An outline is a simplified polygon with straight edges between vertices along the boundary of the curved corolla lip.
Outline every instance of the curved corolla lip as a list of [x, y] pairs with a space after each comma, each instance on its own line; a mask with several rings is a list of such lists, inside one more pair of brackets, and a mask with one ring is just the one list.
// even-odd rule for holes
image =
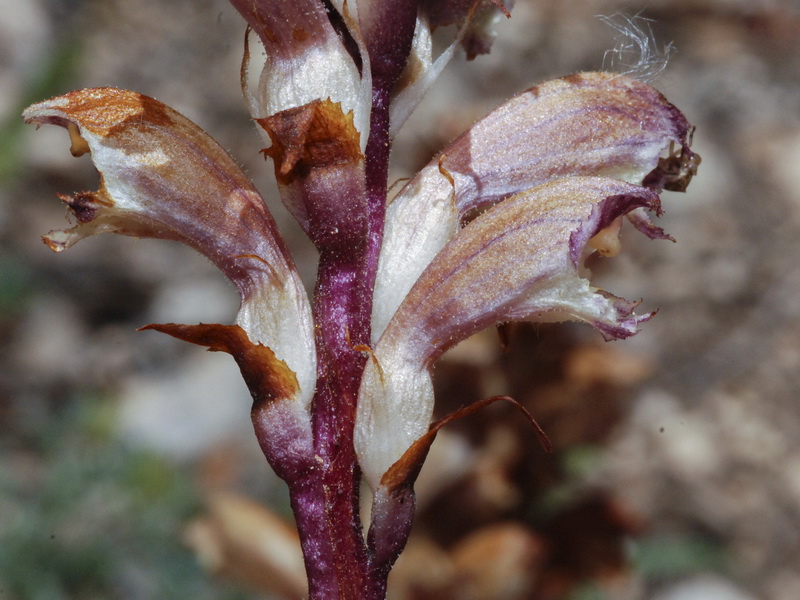
[[[385, 237], [380, 258], [373, 307], [373, 343], [377, 342], [395, 311], [418, 277], [459, 228], [462, 221], [500, 201], [555, 179], [578, 176], [604, 176], [654, 189], [685, 189], [700, 159], [689, 149], [692, 128], [683, 115], [654, 88], [623, 75], [608, 73], [582, 73], [540, 84], [505, 102], [452, 142], [400, 191], [387, 210]], [[660, 238], [666, 236], [637, 210], [630, 217], [639, 229]]]
[[243, 299], [238, 321], [253, 344], [265, 344], [296, 374], [299, 386], [297, 395], [307, 407], [314, 392], [316, 362], [310, 304], [294, 265], [261, 196], [232, 158], [202, 129], [166, 105], [138, 93], [112, 88], [92, 88], [73, 92], [31, 106], [22, 114], [27, 123], [54, 124], [69, 130], [72, 154], [89, 153], [100, 174], [99, 190], [60, 196], [78, 222], [73, 228], [48, 233], [43, 239], [53, 250], [60, 251], [93, 234], [105, 232], [181, 241], [207, 256], [238, 288]]
[[367, 365], [361, 387], [356, 425], [356, 445], [363, 471], [372, 485], [377, 485], [384, 472], [428, 429], [434, 402], [430, 371], [434, 362], [449, 348], [482, 329], [499, 323], [523, 320], [542, 322], [580, 320], [591, 324], [607, 339], [620, 339], [636, 334], [640, 323], [651, 318], [652, 313], [637, 315], [634, 311], [638, 304], [591, 286], [582, 263], [591, 252], [614, 254], [621, 217], [635, 210], [661, 211], [657, 191], [606, 177], [572, 177], [554, 180], [500, 202], [457, 232], [425, 269], [402, 302], [375, 347], [373, 360]]

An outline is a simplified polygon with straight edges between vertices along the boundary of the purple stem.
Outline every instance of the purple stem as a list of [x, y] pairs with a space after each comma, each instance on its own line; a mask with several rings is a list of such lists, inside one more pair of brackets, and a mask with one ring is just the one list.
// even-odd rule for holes
[[370, 47], [373, 86], [370, 131], [365, 151], [367, 211], [367, 230], [366, 239], [321, 250], [315, 294], [314, 313], [318, 362], [318, 380], [312, 407], [312, 423], [315, 457], [320, 466], [306, 477], [289, 483], [308, 574], [310, 600], [382, 600], [385, 596], [388, 568], [374, 568], [375, 559], [365, 543], [359, 512], [359, 487], [361, 477], [353, 442], [356, 407], [361, 376], [367, 356], [355, 347], [370, 345], [372, 298], [384, 228], [389, 160], [391, 145], [389, 134], [389, 110], [391, 91], [404, 66], [409, 52], [415, 23], [416, 5], [408, 0], [393, 0], [383, 6], [381, 17], [376, 20]]
[[359, 510], [360, 471], [354, 450], [353, 437], [357, 396], [366, 355], [354, 347], [369, 344], [372, 295], [383, 232], [390, 147], [389, 137], [388, 90], [375, 89], [370, 136], [365, 153], [369, 231], [363, 243], [321, 252], [315, 293], [314, 312], [319, 369], [313, 408], [313, 429], [315, 458], [320, 465], [306, 475], [290, 479], [289, 484], [309, 578], [310, 600], [382, 600], [385, 595], [387, 573], [373, 570], [362, 531]]
[[[373, 104], [371, 116], [371, 132], [365, 152], [367, 170], [366, 174], [368, 217], [367, 276], [366, 284], [369, 290], [369, 311], [371, 316], [372, 291], [374, 287], [379, 255], [383, 238], [387, 196], [387, 187], [389, 160], [391, 149], [391, 141], [389, 135], [389, 88], [375, 87], [373, 94]], [[369, 343], [370, 331], [368, 320], [366, 343]]]

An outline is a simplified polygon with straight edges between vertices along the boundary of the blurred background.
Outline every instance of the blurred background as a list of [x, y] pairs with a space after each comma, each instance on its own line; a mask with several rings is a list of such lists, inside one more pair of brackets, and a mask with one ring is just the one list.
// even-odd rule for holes
[[[448, 427], [435, 444], [418, 486], [420, 507], [411, 542], [392, 578], [392, 598], [400, 600], [795, 600], [800, 597], [800, 175], [800, 7], [796, 0], [518, 0], [512, 19], [500, 24], [494, 52], [471, 63], [456, 59], [396, 142], [392, 180], [409, 176], [455, 135], [507, 97], [547, 78], [604, 67], [641, 73], [697, 126], [694, 147], [704, 161], [687, 194], [665, 193], [662, 225], [679, 243], [653, 242], [626, 230], [621, 256], [591, 263], [597, 284], [660, 312], [634, 339], [606, 345], [590, 327], [574, 325], [515, 326], [505, 352], [492, 330], [455, 347], [435, 370], [440, 414], [492, 394], [510, 394], [529, 407], [557, 448], [546, 456], [525, 421], [509, 406], [496, 406]], [[238, 304], [235, 291], [208, 262], [177, 244], [98, 235], [57, 256], [40, 243], [40, 235], [66, 224], [57, 193], [96, 189], [97, 178], [88, 156], [74, 159], [64, 129], [24, 127], [18, 113], [28, 104], [76, 88], [107, 85], [133, 89], [164, 101], [201, 125], [237, 158], [267, 198], [307, 282], [314, 281], [314, 254], [279, 204], [258, 137], [240, 98], [239, 73], [244, 24], [224, 0], [0, 0], [0, 353], [0, 597], [7, 600], [300, 598], [302, 584], [285, 492], [260, 455], [249, 426], [249, 396], [232, 360], [137, 327], [153, 322], [231, 322]], [[632, 22], [653, 37], [651, 60], [637, 67], [637, 44], [614, 28]]]

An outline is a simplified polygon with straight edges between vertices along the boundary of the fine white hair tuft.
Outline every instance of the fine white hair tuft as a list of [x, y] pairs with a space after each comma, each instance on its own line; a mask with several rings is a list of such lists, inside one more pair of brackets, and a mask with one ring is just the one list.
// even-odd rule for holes
[[614, 38], [615, 47], [605, 52], [602, 66], [603, 70], [620, 72], [646, 82], [655, 79], [666, 68], [669, 57], [675, 49], [671, 42], [660, 46], [655, 38], [652, 28], [652, 20], [637, 14], [632, 16], [621, 13], [616, 13], [610, 16], [598, 15], [600, 20], [617, 32]]

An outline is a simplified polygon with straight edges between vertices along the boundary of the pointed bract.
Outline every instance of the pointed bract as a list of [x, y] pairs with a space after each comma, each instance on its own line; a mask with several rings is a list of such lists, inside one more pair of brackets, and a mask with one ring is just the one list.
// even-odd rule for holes
[[[447, 2], [434, 2], [422, 0], [419, 6], [414, 34], [406, 66], [398, 82], [394, 85], [391, 110], [391, 136], [396, 134], [423, 98], [454, 55], [459, 46], [464, 47], [470, 60], [478, 54], [489, 53], [494, 37], [494, 26], [499, 19], [510, 16], [509, 10], [513, 0], [505, 0], [506, 7], [498, 0], [454, 0]], [[433, 33], [439, 26], [458, 25], [458, 31], [452, 43], [434, 59], [433, 53]]]
[[314, 460], [310, 413], [298, 400], [301, 396], [296, 376], [287, 366], [285, 362], [277, 358], [271, 349], [261, 344], [253, 343], [243, 329], [237, 325], [202, 324], [196, 325], [169, 324], [150, 324], [142, 329], [162, 332], [187, 342], [206, 347], [211, 351], [226, 352], [233, 356], [253, 398], [251, 416], [261, 448], [276, 473], [285, 480], [290, 482], [303, 477], [309, 468], [313, 468]]
[[465, 26], [461, 29], [455, 39], [438, 57], [434, 58], [433, 49], [432, 29], [427, 20], [424, 16], [418, 17], [407, 63], [399, 80], [393, 88], [390, 121], [390, 133], [393, 137], [399, 130], [435, 82], [438, 77], [455, 54], [459, 42], [466, 32]]

